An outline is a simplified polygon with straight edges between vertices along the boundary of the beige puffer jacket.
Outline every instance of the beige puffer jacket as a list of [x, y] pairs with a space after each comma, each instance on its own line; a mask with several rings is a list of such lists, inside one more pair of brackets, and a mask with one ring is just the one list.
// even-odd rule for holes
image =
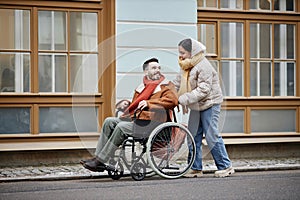
[[[204, 58], [195, 66], [191, 70], [189, 76], [189, 80], [191, 87], [191, 91], [183, 94], [178, 99], [180, 104], [188, 106], [190, 109], [195, 110], [202, 111], [207, 109], [211, 107], [215, 104], [219, 104], [223, 102], [223, 97], [221, 88], [219, 82], [219, 78], [217, 72], [206, 58]], [[192, 57], [202, 51], [205, 52], [205, 46], [199, 42], [192, 39], [192, 50], [191, 55]], [[181, 73], [177, 75], [176, 79], [173, 82], [178, 92], [180, 86], [181, 78], [183, 72], [181, 69]]]

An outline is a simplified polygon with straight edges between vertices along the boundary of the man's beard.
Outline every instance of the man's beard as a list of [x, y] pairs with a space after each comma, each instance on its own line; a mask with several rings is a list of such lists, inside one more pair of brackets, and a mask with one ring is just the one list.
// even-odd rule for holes
[[159, 80], [161, 76], [161, 75], [162, 74], [158, 73], [153, 75], [149, 78], [152, 80]]

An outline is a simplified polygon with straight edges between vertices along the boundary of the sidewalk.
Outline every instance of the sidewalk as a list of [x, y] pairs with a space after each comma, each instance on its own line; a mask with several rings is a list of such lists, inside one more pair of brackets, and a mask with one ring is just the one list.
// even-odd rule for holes
[[[80, 164], [65, 164], [67, 165], [48, 166], [14, 167], [12, 168], [8, 167], [4, 168], [0, 168], [0, 182], [21, 181], [44, 180], [56, 180], [77, 179], [100, 178], [107, 178], [108, 176], [107, 172], [92, 172], [88, 170], [83, 168]], [[249, 160], [232, 160], [232, 164], [236, 172], [254, 171], [271, 170], [289, 170], [300, 169], [300, 158], [287, 158], [285, 159], [281, 159]], [[213, 173], [216, 169], [213, 160], [204, 160], [203, 163], [204, 168], [203, 171], [205, 173]], [[129, 174], [125, 170], [125, 174]]]

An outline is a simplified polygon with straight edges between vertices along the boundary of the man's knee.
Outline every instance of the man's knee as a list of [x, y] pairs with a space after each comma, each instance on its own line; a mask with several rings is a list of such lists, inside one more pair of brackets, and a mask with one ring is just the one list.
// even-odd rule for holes
[[105, 117], [104, 123], [110, 122], [117, 121], [117, 118], [115, 117], [107, 117], [106, 119]]
[[127, 137], [127, 136], [132, 134], [132, 124], [129, 122], [122, 121], [118, 123], [115, 128], [114, 132], [118, 132], [118, 134], [122, 137]]
[[103, 125], [104, 129], [106, 129], [106, 127], [110, 127], [110, 129], [114, 129], [117, 124], [119, 123], [119, 119], [115, 117], [108, 117], [104, 120]]

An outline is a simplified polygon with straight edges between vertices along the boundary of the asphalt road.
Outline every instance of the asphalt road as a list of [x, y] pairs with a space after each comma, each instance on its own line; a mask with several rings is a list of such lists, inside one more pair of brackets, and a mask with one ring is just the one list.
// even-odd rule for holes
[[117, 181], [114, 181], [108, 178], [102, 179], [63, 180], [53, 181], [33, 181], [0, 183], [0, 200], [18, 199], [27, 200], [59, 200], [78, 199], [82, 200], [89, 199], [145, 199], [169, 199], [176, 200], [195, 199], [199, 200], [204, 199], [248, 199], [263, 200], [270, 199], [274, 200], [279, 199], [290, 199], [295, 200], [300, 199], [300, 170], [290, 170], [287, 171], [242, 172], [233, 174], [233, 176], [225, 178], [214, 178], [212, 174], [206, 174], [201, 178], [184, 178], [169, 180], [157, 177], [148, 178], [142, 181], [135, 181], [128, 177], [124, 177]]

